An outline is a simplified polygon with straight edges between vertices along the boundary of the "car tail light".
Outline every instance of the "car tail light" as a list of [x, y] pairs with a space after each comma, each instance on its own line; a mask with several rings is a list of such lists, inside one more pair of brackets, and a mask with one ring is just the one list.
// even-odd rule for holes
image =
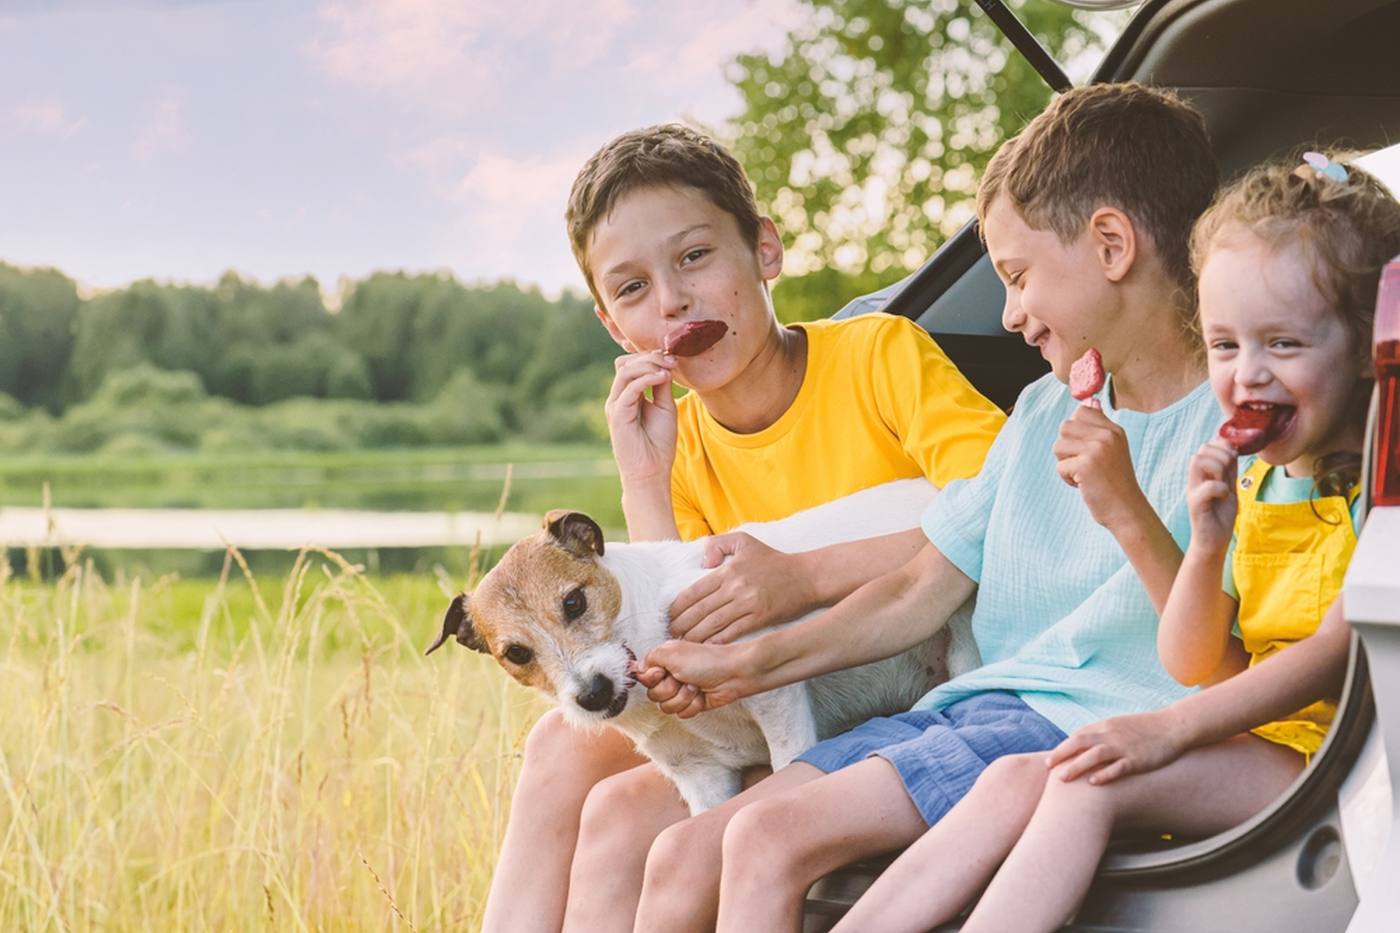
[[1374, 323], [1374, 353], [1379, 401], [1376, 444], [1373, 501], [1375, 505], [1400, 506], [1400, 255], [1386, 265], [1382, 272]]

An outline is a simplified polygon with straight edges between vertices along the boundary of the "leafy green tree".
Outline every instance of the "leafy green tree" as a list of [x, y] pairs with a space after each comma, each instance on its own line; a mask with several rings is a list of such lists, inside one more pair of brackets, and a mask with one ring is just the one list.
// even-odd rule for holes
[[202, 381], [208, 376], [211, 360], [217, 359], [217, 346], [210, 337], [217, 333], [219, 310], [214, 294], [208, 289], [185, 286], [166, 286], [145, 279], [124, 289], [104, 294], [87, 302], [78, 316], [75, 341], [65, 389], [69, 401], [88, 399], [111, 373], [145, 363], [159, 369], [188, 371], [198, 374]]
[[374, 398], [381, 401], [411, 400], [419, 397], [423, 360], [419, 348], [426, 341], [434, 341], [440, 346], [451, 339], [444, 333], [447, 317], [466, 309], [462, 287], [447, 275], [411, 275], [400, 273], [376, 273], [353, 287], [342, 305], [337, 322], [342, 343], [366, 362]]
[[20, 270], [0, 262], [0, 390], [28, 406], [40, 405], [55, 412], [61, 407], [62, 386], [74, 345], [74, 330], [80, 306], [75, 284], [65, 276], [53, 269]]
[[[732, 123], [731, 146], [755, 182], [763, 209], [774, 218], [789, 248], [787, 273], [775, 290], [775, 305], [786, 320], [827, 316], [852, 297], [892, 281], [914, 269], [971, 216], [976, 182], [996, 146], [1043, 108], [1051, 92], [972, 0], [801, 0], [810, 12], [776, 55], [744, 54], [732, 63], [729, 77], [743, 99], [743, 110]], [[1084, 54], [1097, 42], [1096, 33], [1066, 8], [1046, 2], [1012, 2], [1011, 6], [1059, 62]], [[802, 278], [821, 270], [835, 270], [820, 287], [802, 286]]]

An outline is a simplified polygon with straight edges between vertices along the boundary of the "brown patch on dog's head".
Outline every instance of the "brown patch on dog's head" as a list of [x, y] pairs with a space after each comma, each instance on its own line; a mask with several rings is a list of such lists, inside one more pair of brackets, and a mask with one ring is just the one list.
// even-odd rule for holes
[[444, 618], [442, 632], [433, 649], [453, 635], [460, 643], [491, 655], [520, 683], [542, 690], [569, 705], [597, 685], [597, 677], [604, 676], [621, 692], [628, 677], [625, 649], [613, 644], [613, 626], [622, 605], [621, 590], [615, 578], [597, 559], [605, 552], [601, 527], [584, 513], [559, 510], [546, 515], [543, 530], [514, 544], [471, 594], [456, 597]]

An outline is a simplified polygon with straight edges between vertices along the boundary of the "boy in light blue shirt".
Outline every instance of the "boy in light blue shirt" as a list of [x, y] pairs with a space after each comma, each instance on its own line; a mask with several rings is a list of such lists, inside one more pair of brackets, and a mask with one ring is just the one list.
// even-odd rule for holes
[[[664, 693], [675, 680], [691, 686], [662, 704], [685, 715], [829, 671], [894, 655], [933, 635], [974, 591], [979, 595], [972, 626], [985, 666], [936, 689], [908, 714], [878, 719], [816, 746], [801, 759], [726, 804], [665, 831], [650, 852], [636, 926], [649, 929], [798, 929], [805, 890], [816, 878], [852, 860], [908, 845], [962, 798], [989, 763], [1004, 755], [1052, 749], [1071, 730], [1100, 718], [1159, 707], [1181, 694], [1156, 657], [1154, 608], [1164, 605], [1188, 533], [1182, 478], [1190, 456], [1218, 425], [1219, 410], [1204, 380], [1204, 364], [1188, 325], [1193, 309], [1187, 245], [1191, 225], [1213, 196], [1217, 175], [1199, 114], [1172, 96], [1137, 85], [1099, 85], [1067, 91], [993, 157], [977, 194], [981, 228], [1007, 296], [1002, 323], [1040, 349], [1054, 372], [1026, 389], [977, 477], [949, 484], [923, 518], [930, 543], [907, 567], [871, 582], [810, 622], [729, 646], [669, 643], [650, 654], [642, 679]], [[1113, 376], [1095, 399], [1078, 405], [1064, 389], [1071, 364], [1093, 346]]]
[[[1075, 416], [1078, 405], [1052, 373], [1025, 389], [978, 477], [950, 484], [924, 515], [923, 528], [933, 546], [979, 587], [972, 628], [984, 665], [935, 689], [914, 707], [938, 710], [985, 691], [1010, 691], [1065, 733], [1132, 708], [1137, 711], [1162, 707], [1182, 696], [1182, 687], [1161, 667], [1155, 644], [1155, 611], [1142, 582], [1112, 533], [1093, 519], [1078, 491], [1057, 476], [1054, 452], [1063, 423]], [[1183, 550], [1190, 534], [1181, 481], [1193, 452], [1189, 441], [1210, 438], [1220, 421], [1220, 411], [1206, 382], [1164, 408], [1150, 413], [1112, 407], [1112, 377], [1096, 399], [1105, 417], [1122, 430], [1138, 482], [1151, 507], [1163, 517], [1175, 543]]]

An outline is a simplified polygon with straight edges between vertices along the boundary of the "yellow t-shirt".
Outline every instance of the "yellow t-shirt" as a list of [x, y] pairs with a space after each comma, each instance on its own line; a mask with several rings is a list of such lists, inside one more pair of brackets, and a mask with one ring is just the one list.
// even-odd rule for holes
[[887, 481], [924, 475], [937, 486], [976, 474], [1005, 417], [997, 407], [978, 393], [922, 328], [904, 317], [875, 313], [839, 321], [829, 320], [792, 325], [805, 331], [808, 341], [806, 371], [796, 399], [774, 424], [753, 434], [738, 434], [719, 425], [693, 393], [679, 400], [677, 453], [672, 473], [673, 506], [679, 533], [686, 540], [728, 530], [744, 522], [774, 520]]

